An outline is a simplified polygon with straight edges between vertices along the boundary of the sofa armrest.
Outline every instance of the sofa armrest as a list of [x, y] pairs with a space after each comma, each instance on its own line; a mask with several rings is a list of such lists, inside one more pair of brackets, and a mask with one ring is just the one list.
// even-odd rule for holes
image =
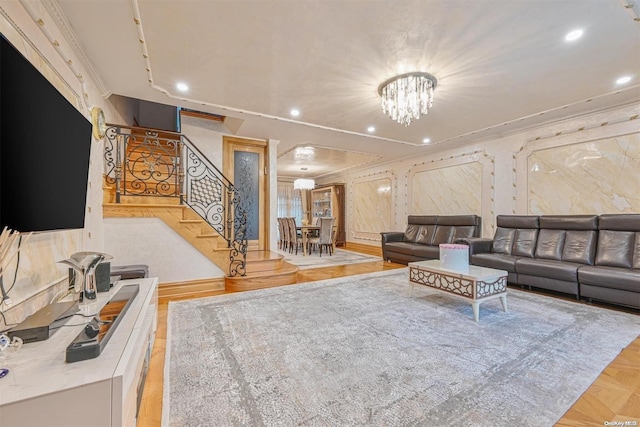
[[404, 233], [405, 232], [381, 232], [382, 239], [382, 243], [393, 242], [399, 242], [403, 241]]
[[388, 261], [386, 250], [386, 243], [393, 242], [399, 242], [403, 241], [404, 232], [380, 232], [381, 236], [382, 254], [383, 260]]
[[493, 240], [489, 238], [461, 238], [457, 239], [455, 243], [464, 244], [469, 246], [469, 256], [479, 253], [491, 253], [491, 249]]

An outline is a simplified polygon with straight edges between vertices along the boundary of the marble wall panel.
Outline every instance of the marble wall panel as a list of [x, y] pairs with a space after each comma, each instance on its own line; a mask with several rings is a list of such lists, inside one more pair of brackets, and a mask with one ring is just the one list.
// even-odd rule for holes
[[392, 180], [389, 178], [379, 178], [374, 180], [358, 182], [354, 184], [353, 191], [354, 221], [353, 230], [357, 233], [369, 233], [377, 235], [382, 231], [386, 231], [391, 230], [392, 220]]
[[416, 171], [410, 179], [411, 183], [410, 198], [408, 203], [409, 214], [420, 215], [444, 215], [481, 214], [482, 177], [483, 167], [480, 162], [470, 162], [446, 167]]
[[622, 213], [640, 212], [640, 137], [640, 133], [626, 135], [532, 151], [527, 160], [528, 208], [528, 214], [557, 214]]

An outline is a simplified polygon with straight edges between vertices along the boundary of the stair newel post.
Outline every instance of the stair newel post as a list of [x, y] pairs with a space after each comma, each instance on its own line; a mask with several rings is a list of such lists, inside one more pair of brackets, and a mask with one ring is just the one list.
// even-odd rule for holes
[[184, 204], [184, 197], [186, 193], [185, 187], [185, 167], [183, 159], [186, 158], [185, 147], [184, 143], [181, 139], [177, 141], [176, 148], [176, 154], [175, 159], [176, 163], [176, 167], [178, 171], [177, 181], [177, 186], [176, 191], [179, 191], [180, 203], [181, 205]]

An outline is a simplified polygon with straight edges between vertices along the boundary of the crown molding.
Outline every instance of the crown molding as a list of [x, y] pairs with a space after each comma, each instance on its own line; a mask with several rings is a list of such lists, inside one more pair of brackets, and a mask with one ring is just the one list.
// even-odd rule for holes
[[80, 62], [85, 70], [100, 92], [102, 97], [106, 99], [111, 95], [111, 91], [107, 88], [103, 80], [89, 56], [86, 54], [82, 45], [68, 21], [60, 6], [56, 0], [43, 0], [42, 3], [44, 7], [54, 21], [56, 25], [61, 32], [71, 48], [73, 52]]

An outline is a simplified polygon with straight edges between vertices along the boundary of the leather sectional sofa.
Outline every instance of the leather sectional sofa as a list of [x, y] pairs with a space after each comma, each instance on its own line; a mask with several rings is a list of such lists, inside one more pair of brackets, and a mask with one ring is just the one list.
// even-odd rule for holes
[[411, 262], [439, 258], [439, 243], [451, 243], [460, 239], [481, 236], [481, 218], [475, 215], [437, 216], [409, 215], [408, 224], [405, 232], [381, 232], [383, 260], [404, 264]]
[[460, 240], [470, 245], [470, 264], [508, 271], [508, 281], [513, 284], [546, 289], [583, 297], [636, 308], [640, 308], [640, 214], [613, 214], [600, 216], [592, 215], [528, 216], [502, 215], [497, 217], [497, 228], [493, 239], [468, 238]]

